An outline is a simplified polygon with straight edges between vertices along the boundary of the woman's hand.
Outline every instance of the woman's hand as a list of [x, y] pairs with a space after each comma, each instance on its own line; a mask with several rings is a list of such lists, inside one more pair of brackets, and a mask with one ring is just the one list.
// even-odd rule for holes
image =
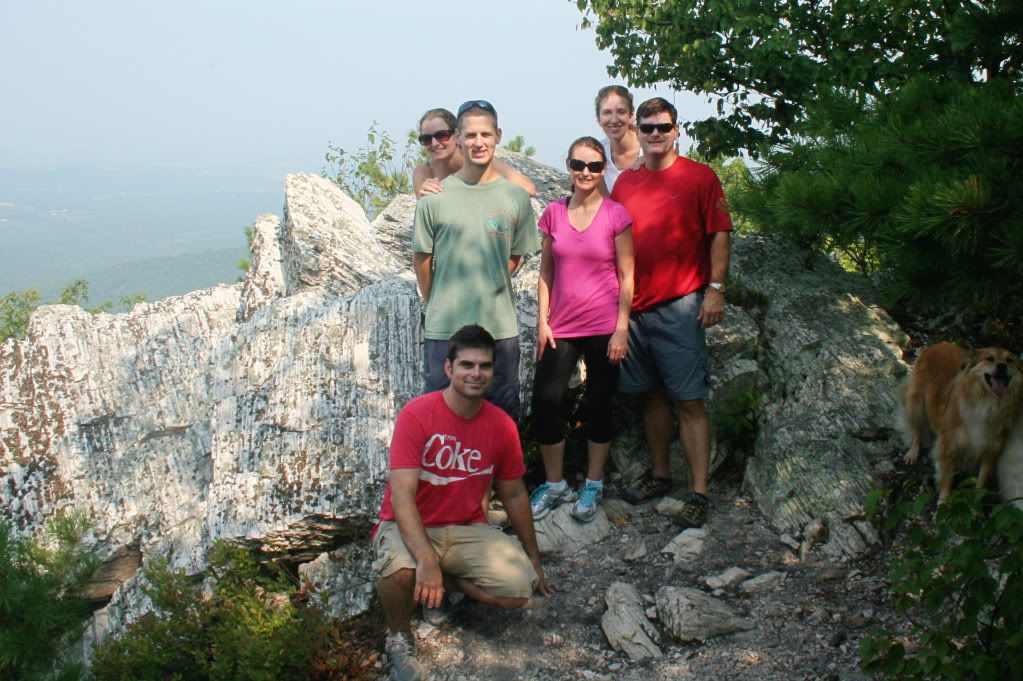
[[621, 329], [615, 331], [612, 335], [609, 341], [607, 355], [611, 364], [617, 364], [625, 357], [627, 350], [627, 345], [628, 329]]
[[538, 334], [537, 341], [536, 360], [539, 361], [542, 357], [546, 346], [549, 344], [552, 349], [556, 348], [555, 340], [551, 328], [547, 322], [542, 321], [538, 323]]
[[421, 197], [427, 194], [439, 193], [443, 192], [443, 186], [441, 182], [435, 178], [431, 177], [424, 180], [418, 191], [417, 195]]

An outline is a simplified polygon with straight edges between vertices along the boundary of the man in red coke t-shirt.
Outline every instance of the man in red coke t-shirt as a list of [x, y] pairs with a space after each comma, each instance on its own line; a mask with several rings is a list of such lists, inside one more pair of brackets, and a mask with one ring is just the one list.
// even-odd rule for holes
[[[494, 377], [495, 341], [487, 331], [476, 324], [461, 328], [449, 339], [445, 371], [451, 383], [447, 388], [412, 399], [399, 413], [391, 441], [389, 478], [373, 540], [379, 596], [389, 631], [386, 648], [391, 661], [393, 678], [421, 678], [424, 673], [416, 658], [411, 636], [411, 616], [418, 602], [428, 611], [446, 606], [445, 592], [458, 591], [481, 602], [513, 610], [526, 604], [535, 589], [545, 596], [551, 593], [543, 573], [527, 493], [521, 476], [525, 473], [517, 427], [509, 415], [483, 398]], [[520, 542], [487, 524], [480, 501], [492, 482]]]

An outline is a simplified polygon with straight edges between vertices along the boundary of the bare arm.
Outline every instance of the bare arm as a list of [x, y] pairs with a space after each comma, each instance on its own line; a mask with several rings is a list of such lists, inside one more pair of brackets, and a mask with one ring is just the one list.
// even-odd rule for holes
[[615, 329], [609, 342], [608, 351], [608, 358], [613, 363], [619, 363], [627, 351], [627, 345], [629, 322], [634, 289], [634, 253], [631, 226], [618, 234], [614, 239], [617, 276], [619, 287], [618, 312]]
[[[730, 256], [730, 232], [726, 231], [715, 232], [711, 237], [710, 250], [711, 276], [711, 282], [724, 283], [727, 276]], [[707, 287], [698, 318], [704, 328], [708, 328], [720, 322], [723, 316], [725, 302], [723, 293], [712, 287]]]
[[436, 179], [431, 169], [424, 164], [420, 164], [414, 168], [412, 180], [414, 193], [418, 197], [432, 193], [438, 193], [444, 190], [440, 181]]
[[417, 252], [413, 254], [413, 267], [419, 287], [421, 293], [423, 297], [424, 303], [428, 303], [432, 287], [433, 272], [432, 269], [432, 254]]
[[499, 175], [524, 189], [531, 197], [536, 197], [536, 188], [534, 183], [526, 176], [506, 162], [500, 159], [494, 159], [493, 164]]
[[509, 260], [508, 265], [509, 274], [513, 274], [517, 271], [521, 264], [523, 257], [522, 255], [512, 255]]
[[518, 537], [539, 578], [537, 589], [544, 596], [552, 595], [553, 591], [548, 584], [543, 571], [533, 523], [532, 513], [530, 509], [528, 495], [524, 484], [521, 478], [510, 480], [504, 480], [494, 479], [495, 489], [506, 511], [512, 528]]
[[537, 325], [538, 331], [536, 354], [537, 362], [541, 359], [548, 344], [553, 350], [556, 346], [552, 331], [548, 323], [550, 299], [550, 293], [553, 281], [554, 267], [552, 251], [552, 242], [549, 235], [543, 234], [542, 241], [541, 260], [537, 287], [538, 309]]
[[391, 504], [402, 539], [416, 561], [416, 584], [413, 596], [414, 600], [430, 607], [439, 607], [444, 592], [443, 579], [439, 564], [439, 558], [428, 538], [418, 509], [415, 504], [415, 495], [418, 484], [419, 468], [414, 469], [394, 469], [390, 471]]

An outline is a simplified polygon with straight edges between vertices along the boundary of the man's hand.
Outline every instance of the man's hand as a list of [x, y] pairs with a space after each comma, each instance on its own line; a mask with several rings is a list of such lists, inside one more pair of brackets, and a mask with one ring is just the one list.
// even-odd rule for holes
[[548, 583], [540, 561], [538, 560], [532, 561], [533, 565], [538, 577], [538, 581], [536, 591], [545, 597], [549, 597], [554, 594], [554, 590]]
[[719, 323], [723, 317], [724, 312], [725, 302], [723, 294], [715, 288], [708, 286], [705, 292], [698, 318], [703, 328], [709, 328]]
[[438, 560], [422, 561], [417, 563], [416, 572], [416, 583], [413, 597], [415, 602], [420, 603], [427, 607], [436, 608], [441, 605], [444, 593], [443, 579]]
[[443, 184], [437, 179], [433, 177], [424, 180], [417, 193], [419, 197], [429, 194], [439, 193], [443, 192]]

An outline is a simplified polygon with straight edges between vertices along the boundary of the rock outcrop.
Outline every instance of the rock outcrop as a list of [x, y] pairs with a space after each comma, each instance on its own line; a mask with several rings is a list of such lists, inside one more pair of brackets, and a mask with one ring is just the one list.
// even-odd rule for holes
[[[147, 607], [132, 569], [156, 556], [193, 574], [204, 568], [206, 551], [218, 539], [244, 544], [265, 557], [295, 562], [323, 591], [332, 611], [341, 616], [367, 608], [371, 591], [367, 542], [385, 480], [388, 445], [395, 413], [421, 386], [422, 309], [407, 260], [414, 200], [401, 196], [371, 224], [359, 206], [328, 181], [314, 175], [292, 175], [286, 180], [284, 218], [259, 216], [253, 226], [251, 266], [244, 284], [216, 287], [136, 307], [124, 314], [91, 314], [72, 306], [44, 306], [33, 315], [25, 339], [0, 343], [0, 507], [18, 535], [37, 534], [47, 518], [60, 510], [81, 510], [94, 518], [93, 546], [110, 565], [98, 597], [113, 599], [94, 619], [94, 636], [117, 630]], [[712, 409], [741, 395], [759, 395], [757, 443], [745, 471], [755, 501], [779, 531], [806, 538], [805, 528], [818, 522], [831, 530], [825, 547], [835, 556], [854, 555], [877, 539], [862, 518], [864, 496], [875, 481], [875, 467], [899, 448], [890, 426], [895, 384], [902, 373], [898, 328], [872, 303], [866, 283], [822, 259], [809, 269], [791, 250], [763, 236], [735, 236], [733, 282], [726, 322], [709, 332], [714, 366]], [[537, 260], [529, 257], [515, 279], [522, 344], [523, 405], [529, 405], [535, 343]], [[623, 475], [636, 474], [646, 463], [639, 418], [635, 410], [622, 412], [622, 428], [613, 448], [615, 466]], [[512, 154], [509, 159], [538, 183], [537, 209], [563, 193], [563, 175]], [[547, 548], [566, 551], [615, 531], [603, 513], [588, 540], [562, 536]], [[728, 442], [715, 446], [715, 466], [735, 452]], [[569, 531], [552, 521], [551, 538]], [[684, 478], [682, 456], [676, 453], [677, 475]]]

